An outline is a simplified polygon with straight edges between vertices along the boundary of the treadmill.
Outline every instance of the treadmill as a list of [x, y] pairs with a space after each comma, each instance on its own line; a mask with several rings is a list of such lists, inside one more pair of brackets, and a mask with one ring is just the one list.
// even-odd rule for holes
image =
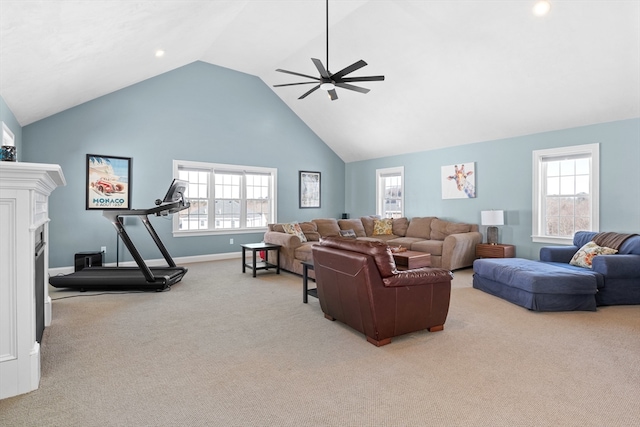
[[[104, 210], [103, 214], [114, 226], [118, 234], [136, 262], [137, 267], [88, 267], [70, 274], [49, 277], [49, 283], [56, 288], [73, 288], [81, 291], [94, 290], [148, 290], [163, 291], [168, 289], [174, 284], [180, 282], [188, 270], [184, 267], [177, 266], [149, 220], [149, 215], [164, 216], [176, 213], [191, 206], [183, 197], [188, 184], [186, 181], [174, 179], [168, 191], [163, 200], [156, 200], [156, 206], [149, 209], [111, 210]], [[124, 227], [124, 217], [137, 217], [142, 221], [167, 263], [167, 267], [149, 267], [141, 256]]]

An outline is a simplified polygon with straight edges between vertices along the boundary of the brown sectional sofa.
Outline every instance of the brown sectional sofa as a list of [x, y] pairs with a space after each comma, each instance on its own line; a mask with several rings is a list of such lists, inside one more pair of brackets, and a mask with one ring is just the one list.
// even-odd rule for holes
[[375, 215], [352, 219], [315, 219], [311, 221], [298, 223], [304, 236], [302, 240], [296, 235], [285, 232], [284, 224], [270, 224], [269, 229], [264, 236], [264, 242], [281, 245], [280, 264], [282, 269], [298, 274], [302, 274], [301, 261], [312, 261], [312, 248], [322, 237], [340, 236], [342, 231], [353, 230], [357, 239], [383, 241], [392, 246], [402, 246], [408, 249], [431, 254], [431, 266], [453, 270], [472, 266], [475, 256], [475, 246], [483, 240], [477, 224], [468, 224], [452, 222], [433, 217], [399, 218], [387, 221], [391, 222], [390, 230], [383, 230], [391, 234], [375, 234], [376, 225], [381, 225], [381, 219]]

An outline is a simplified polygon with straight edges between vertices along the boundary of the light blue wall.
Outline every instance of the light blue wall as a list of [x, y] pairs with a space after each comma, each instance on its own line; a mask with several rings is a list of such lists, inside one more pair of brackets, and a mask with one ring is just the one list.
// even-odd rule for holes
[[[354, 217], [375, 213], [375, 169], [401, 166], [405, 167], [405, 215], [409, 217], [418, 216], [433, 216], [462, 222], [479, 223], [481, 210], [505, 209], [505, 225], [500, 228], [502, 243], [516, 244], [518, 257], [537, 259], [541, 245], [532, 243], [532, 150], [593, 143], [600, 143], [600, 230], [640, 233], [640, 188], [637, 167], [640, 162], [640, 118], [505, 139], [346, 164], [346, 210]], [[475, 162], [477, 198], [441, 200], [441, 166]]]
[[15, 139], [16, 153], [17, 159], [19, 162], [22, 158], [22, 129], [13, 113], [8, 106], [2, 96], [0, 96], [0, 121], [4, 122], [9, 128], [14, 135]]
[[[132, 204], [134, 208], [152, 208], [155, 199], [162, 198], [172, 178], [172, 159], [269, 167], [278, 168], [278, 221], [300, 221], [324, 217], [337, 217], [344, 209], [344, 162], [331, 150], [257, 77], [201, 62], [191, 64], [102, 97], [24, 127], [23, 160], [30, 162], [61, 164], [68, 186], [54, 190], [50, 200], [50, 266], [72, 266], [74, 253], [107, 247], [107, 262], [115, 262], [116, 234], [111, 224], [102, 216], [102, 211], [85, 211], [86, 154], [133, 157]], [[172, 238], [170, 218], [152, 218], [152, 222], [173, 257], [238, 252], [240, 243], [261, 241], [264, 233], [198, 237]], [[320, 171], [322, 175], [322, 207], [318, 209], [298, 209], [298, 174], [299, 170]], [[162, 258], [142, 225], [136, 219], [127, 227], [144, 258], [153, 259]], [[119, 260], [131, 260], [128, 254]], [[228, 243], [233, 236], [235, 245]]]

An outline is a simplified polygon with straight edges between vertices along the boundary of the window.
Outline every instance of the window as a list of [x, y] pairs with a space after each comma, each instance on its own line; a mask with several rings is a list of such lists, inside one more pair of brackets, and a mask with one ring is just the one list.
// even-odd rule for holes
[[384, 218], [398, 218], [404, 216], [404, 167], [393, 168], [379, 169], [376, 172], [376, 196], [377, 204], [376, 213]]
[[186, 196], [191, 206], [174, 216], [174, 233], [186, 235], [203, 235], [221, 233], [230, 233], [255, 232], [265, 230], [268, 224], [276, 221], [276, 169], [175, 160], [174, 165], [174, 176], [189, 182]]
[[599, 143], [544, 150], [533, 151], [533, 230], [532, 237], [534, 242], [571, 244], [575, 231], [599, 231]]

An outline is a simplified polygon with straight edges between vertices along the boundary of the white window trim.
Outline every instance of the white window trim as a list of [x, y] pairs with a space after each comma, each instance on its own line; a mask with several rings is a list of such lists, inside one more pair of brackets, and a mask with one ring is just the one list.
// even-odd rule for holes
[[[173, 177], [178, 179], [180, 166], [190, 168], [198, 169], [225, 170], [234, 171], [243, 170], [247, 172], [270, 173], [273, 178], [273, 192], [272, 196], [273, 204], [273, 215], [272, 222], [277, 223], [277, 168], [273, 168], [213, 163], [182, 160], [173, 160]], [[188, 237], [218, 235], [229, 235], [259, 233], [263, 233], [267, 231], [269, 227], [229, 229], [221, 230], [179, 230], [179, 215], [173, 215], [172, 222], [172, 232], [174, 237]]]
[[590, 186], [592, 231], [599, 231], [599, 143], [589, 144], [533, 151], [533, 186], [532, 193], [533, 197], [532, 212], [532, 241], [539, 243], [572, 245], [573, 241], [573, 237], [559, 237], [549, 236], [541, 234], [542, 226], [542, 216], [541, 209], [543, 205], [542, 196], [542, 180], [541, 165], [544, 158], [580, 155], [587, 154], [591, 156]]
[[403, 165], [398, 167], [386, 168], [376, 170], [376, 214], [382, 216], [384, 212], [384, 194], [381, 193], [385, 190], [381, 186], [381, 178], [385, 175], [400, 174], [401, 180], [402, 193], [400, 198], [401, 202], [401, 217], [405, 216], [404, 215], [404, 209], [405, 205], [404, 200], [405, 189], [404, 180], [404, 169]]

